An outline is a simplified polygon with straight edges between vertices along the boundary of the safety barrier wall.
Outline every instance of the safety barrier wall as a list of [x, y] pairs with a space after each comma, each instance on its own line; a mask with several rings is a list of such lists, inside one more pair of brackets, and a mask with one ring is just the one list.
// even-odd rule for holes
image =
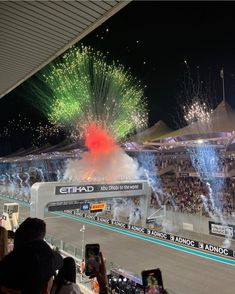
[[[196, 214], [190, 214], [178, 212], [174, 212], [170, 210], [166, 210], [166, 219], [170, 221], [173, 225], [176, 224], [179, 230], [189, 230], [198, 233], [202, 234], [209, 235], [211, 234], [208, 223], [211, 219], [198, 213]], [[234, 221], [231, 216], [230, 218], [225, 219], [224, 217], [224, 220], [226, 224], [230, 224], [231, 226], [235, 225], [235, 221]]]
[[139, 234], [143, 234], [151, 237], [164, 240], [182, 245], [188, 247], [196, 249], [231, 258], [235, 259], [235, 251], [230, 249], [225, 248], [211, 244], [195, 240], [190, 239], [156, 230], [142, 227], [134, 225], [130, 225], [122, 222], [113, 220], [103, 217], [101, 217], [77, 211], [65, 211], [65, 213], [74, 215], [80, 218], [90, 219], [90, 220], [94, 221], [119, 228], [125, 230], [132, 231]]

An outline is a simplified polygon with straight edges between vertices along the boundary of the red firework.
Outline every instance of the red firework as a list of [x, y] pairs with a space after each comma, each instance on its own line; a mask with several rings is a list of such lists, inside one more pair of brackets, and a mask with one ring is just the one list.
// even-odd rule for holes
[[103, 128], [95, 123], [93, 123], [89, 125], [85, 128], [84, 136], [85, 134], [85, 144], [88, 148], [92, 154], [96, 154], [96, 155], [100, 154], [113, 152], [116, 147], [116, 144], [114, 138]]

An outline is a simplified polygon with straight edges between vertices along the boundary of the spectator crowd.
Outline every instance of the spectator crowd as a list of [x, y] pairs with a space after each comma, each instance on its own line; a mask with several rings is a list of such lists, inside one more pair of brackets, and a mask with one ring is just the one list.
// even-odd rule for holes
[[[190, 158], [185, 157], [179, 158], [181, 157], [171, 156], [173, 157], [169, 158], [156, 159], [156, 168], [158, 172], [160, 172], [169, 167], [172, 167], [175, 171], [176, 172], [180, 173], [184, 172], [191, 173], [195, 173], [196, 171], [194, 167]], [[215, 167], [214, 173], [228, 173], [232, 170], [235, 169], [235, 158], [233, 157], [220, 157], [216, 165], [214, 164], [213, 163], [213, 158], [210, 159], [211, 163], [211, 165]]]
[[[71, 257], [67, 257], [63, 258], [60, 253], [52, 249], [44, 239], [46, 234], [46, 225], [44, 221], [36, 218], [27, 218], [19, 227], [13, 236], [13, 232], [8, 232], [5, 228], [0, 226], [0, 294], [83, 294], [76, 282], [76, 265], [75, 260]], [[108, 281], [102, 255], [100, 253], [100, 265], [98, 271], [94, 271], [94, 275], [97, 279], [99, 286], [99, 294], [108, 294]], [[14, 236], [14, 244], [13, 249], [10, 244]]]
[[[234, 208], [235, 202], [234, 203], [235, 195], [235, 180], [230, 178], [222, 179], [216, 179], [217, 183], [221, 180], [221, 188], [217, 191], [213, 191], [213, 185], [211, 185], [214, 195], [210, 195], [211, 191], [209, 191], [206, 182], [202, 182], [200, 178], [194, 177], [186, 177], [170, 178], [166, 176], [162, 178], [162, 188], [163, 200], [161, 204], [165, 204], [170, 209], [184, 213], [192, 214], [201, 213], [204, 215], [208, 216], [208, 211], [204, 208], [203, 203], [202, 196], [206, 197], [209, 211], [213, 213], [214, 208], [212, 204], [211, 197], [220, 205], [221, 212], [225, 217], [229, 217], [233, 214], [235, 207]], [[157, 198], [153, 193], [151, 197], [150, 208], [159, 208], [159, 203], [157, 202]]]

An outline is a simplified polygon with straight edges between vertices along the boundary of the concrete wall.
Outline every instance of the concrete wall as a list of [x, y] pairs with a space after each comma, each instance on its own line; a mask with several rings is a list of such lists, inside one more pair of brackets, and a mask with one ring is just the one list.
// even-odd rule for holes
[[[198, 213], [199, 214], [193, 214], [195, 215], [185, 213], [169, 211], [170, 210], [166, 211], [166, 231], [167, 229], [167, 224], [169, 224], [168, 227], [169, 231], [171, 229], [170, 226], [174, 229], [181, 231], [182, 230], [191, 231], [197, 233], [209, 235], [209, 227], [208, 222], [211, 221], [216, 221], [209, 218]], [[227, 224], [235, 224], [235, 220], [231, 218], [229, 220], [229, 217], [226, 221]], [[221, 222], [218, 218], [216, 222]]]

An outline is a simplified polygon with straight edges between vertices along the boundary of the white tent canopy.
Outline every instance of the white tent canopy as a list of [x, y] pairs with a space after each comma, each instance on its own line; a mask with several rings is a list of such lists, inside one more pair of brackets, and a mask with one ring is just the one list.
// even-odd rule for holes
[[151, 127], [147, 129], [142, 132], [138, 133], [133, 139], [135, 141], [140, 142], [156, 140], [157, 139], [168, 133], [172, 132], [173, 130], [169, 127], [161, 120], [160, 120]]
[[183, 137], [186, 139], [186, 137], [193, 139], [193, 135], [197, 138], [201, 136], [202, 137], [206, 137], [210, 138], [217, 137], [221, 137], [228, 133], [232, 133], [235, 129], [235, 111], [231, 108], [229, 104], [224, 101], [222, 101], [217, 107], [211, 115], [209, 122], [195, 122], [185, 127], [169, 133], [165, 134], [156, 140], [161, 139]]

